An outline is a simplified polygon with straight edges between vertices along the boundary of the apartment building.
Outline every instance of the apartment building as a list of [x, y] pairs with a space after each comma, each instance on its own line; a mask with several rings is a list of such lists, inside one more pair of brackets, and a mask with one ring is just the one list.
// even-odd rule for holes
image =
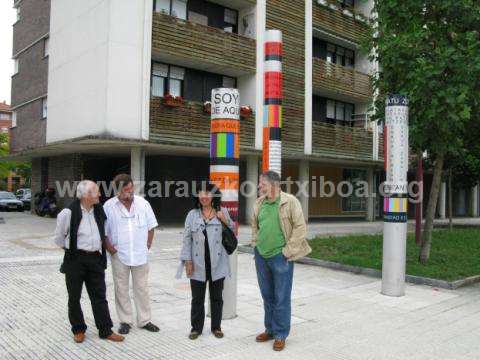
[[[381, 129], [368, 118], [373, 97], [370, 78], [376, 67], [358, 47], [367, 30], [366, 19], [370, 14], [374, 1], [334, 0], [152, 0], [137, 1], [117, 0], [17, 0], [14, 4], [19, 15], [14, 28], [13, 55], [17, 70], [12, 79], [12, 106], [15, 119], [12, 130], [12, 150], [15, 157], [32, 159], [32, 192], [62, 181], [73, 181], [88, 178], [98, 181], [109, 180], [119, 171], [130, 171], [135, 180], [158, 181], [163, 185], [161, 196], [150, 199], [160, 218], [166, 221], [182, 219], [191, 204], [190, 198], [174, 196], [175, 184], [167, 190], [164, 182], [208, 179], [209, 163], [210, 115], [204, 103], [210, 99], [211, 89], [224, 86], [238, 88], [242, 105], [249, 105], [254, 111], [241, 118], [240, 179], [256, 181], [261, 165], [263, 102], [263, 43], [266, 29], [280, 29], [283, 34], [283, 84], [282, 177], [294, 181], [310, 180], [310, 196], [298, 195], [308, 218], [355, 217], [371, 220], [382, 213], [379, 198], [319, 196], [321, 179], [332, 182], [336, 187], [344, 181], [367, 181], [371, 190], [382, 180], [383, 144]], [[240, 198], [240, 220], [249, 219], [255, 194]]]
[[4, 101], [0, 103], [0, 133], [7, 134], [9, 133], [11, 127], [12, 121], [12, 112], [9, 105]]

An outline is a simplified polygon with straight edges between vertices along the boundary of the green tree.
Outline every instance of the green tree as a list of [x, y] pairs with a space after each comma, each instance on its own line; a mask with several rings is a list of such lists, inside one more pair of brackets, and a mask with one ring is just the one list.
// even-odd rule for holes
[[[22, 177], [26, 180], [26, 185], [29, 186], [31, 177], [31, 166], [29, 162], [19, 162], [0, 160], [0, 188], [2, 185], [3, 179], [7, 177], [12, 170], [18, 175]], [[0, 135], [0, 158], [9, 154], [9, 139], [8, 134], [2, 133]], [[4, 183], [3, 187], [7, 187]]]
[[374, 88], [380, 93], [376, 101], [377, 116], [382, 119], [386, 94], [399, 93], [406, 95], [410, 102], [410, 147], [416, 153], [427, 150], [433, 165], [433, 181], [429, 196], [421, 248], [419, 259], [422, 263], [428, 262], [432, 240], [433, 222], [445, 160], [447, 157], [459, 158], [466, 147], [464, 140], [471, 124], [478, 124], [479, 118], [478, 94], [480, 74], [480, 0], [377, 0], [374, 7], [377, 23], [373, 24], [367, 46], [372, 59], [379, 62], [381, 69], [379, 76], [374, 80]]

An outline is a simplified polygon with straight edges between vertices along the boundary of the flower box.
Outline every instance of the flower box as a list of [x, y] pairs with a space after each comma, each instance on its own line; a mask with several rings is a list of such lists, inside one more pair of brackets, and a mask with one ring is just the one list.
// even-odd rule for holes
[[168, 94], [163, 98], [163, 101], [164, 105], [171, 107], [179, 107], [183, 105], [184, 103], [184, 99], [180, 96], [175, 96]]

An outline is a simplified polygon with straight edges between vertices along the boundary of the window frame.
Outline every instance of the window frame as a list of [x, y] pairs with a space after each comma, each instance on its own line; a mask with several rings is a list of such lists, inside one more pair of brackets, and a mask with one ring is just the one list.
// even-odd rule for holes
[[[152, 97], [164, 97], [168, 94], [170, 94], [170, 81], [171, 67], [175, 67], [178, 68], [183, 69], [183, 79], [173, 78], [172, 79], [180, 81], [180, 95], [177, 96], [185, 97], [184, 96], [184, 92], [185, 72], [185, 68], [180, 66], [167, 64], [161, 62], [153, 61], [152, 64], [151, 74], [150, 89], [150, 93]], [[156, 77], [160, 77], [164, 79], [163, 93], [164, 94], [160, 96], [158, 95], [153, 95], [153, 78]], [[167, 76], [165, 77], [153, 74], [153, 66], [155, 63], [167, 66]]]
[[[353, 178], [358, 177], [360, 181], [367, 181], [367, 175], [365, 169], [355, 168], [344, 168], [342, 171], [342, 181], [347, 181], [351, 183], [353, 187], [353, 191], [351, 196], [341, 198], [341, 204], [342, 212], [367, 212], [367, 202], [365, 197], [356, 197], [355, 193], [358, 188], [354, 185]], [[353, 208], [353, 205], [357, 205], [355, 204], [359, 204], [359, 208]], [[357, 176], [361, 173], [364, 176]]]
[[48, 36], [43, 39], [43, 56], [44, 58], [49, 57], [49, 48], [50, 50], [49, 43], [49, 36]]
[[[352, 110], [352, 115], [355, 114], [355, 104], [342, 101], [333, 99], [326, 98], [326, 109], [325, 118], [327, 123], [346, 125], [353, 126], [353, 122], [352, 119], [345, 119], [346, 111], [347, 107], [351, 108]], [[334, 110], [334, 116], [333, 118], [328, 116], [328, 104], [329, 102], [333, 102], [334, 106], [333, 108]], [[337, 118], [337, 112], [338, 104], [342, 104], [343, 108], [343, 120]]]
[[13, 111], [12, 112], [11, 124], [11, 128], [16, 128], [17, 126], [17, 111], [15, 110]]
[[48, 113], [48, 102], [47, 97], [43, 97], [41, 100], [41, 120], [43, 120], [47, 119]]
[[[167, 0], [169, 3], [169, 7], [167, 15], [174, 17], [178, 19], [184, 20], [188, 20], [188, 0]], [[185, 18], [179, 17], [172, 14], [173, 8], [173, 2], [176, 1], [181, 2], [185, 4]], [[159, 13], [163, 13], [159, 11], [157, 11], [157, 1], [160, 1], [158, 0], [154, 0], [153, 5], [153, 11]]]
[[[329, 63], [331, 63], [345, 67], [351, 69], [355, 69], [355, 57], [356, 53], [355, 50], [339, 45], [332, 43], [322, 39], [318, 39], [325, 43], [325, 56], [324, 60]], [[341, 56], [342, 60], [342, 63], [338, 64], [338, 58]], [[347, 59], [351, 59], [351, 64], [347, 65]], [[347, 54], [353, 56], [347, 56]], [[341, 55], [339, 53], [343, 53]], [[328, 59], [331, 58], [331, 60]]]
[[19, 72], [19, 58], [17, 57], [15, 58], [14, 59], [14, 64], [13, 75], [11, 76], [14, 76], [18, 74]]

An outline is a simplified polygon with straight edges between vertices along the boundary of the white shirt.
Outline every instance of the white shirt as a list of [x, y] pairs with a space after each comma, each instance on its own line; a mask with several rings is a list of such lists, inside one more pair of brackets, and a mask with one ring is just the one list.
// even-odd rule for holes
[[[77, 234], [77, 249], [93, 252], [94, 251], [101, 251], [102, 245], [100, 235], [97, 224], [95, 220], [93, 207], [88, 211], [81, 206], [82, 216], [81, 222], [80, 222]], [[55, 232], [55, 243], [60, 247], [69, 249], [70, 239], [70, 231], [71, 209], [65, 208], [57, 215], [57, 224]]]
[[158, 224], [150, 204], [144, 198], [135, 195], [129, 212], [117, 197], [108, 200], [104, 205], [104, 209], [107, 217], [106, 226], [106, 234], [109, 238], [111, 243], [117, 251], [119, 259], [125, 266], [139, 266], [147, 263], [148, 253], [147, 241], [148, 239], [148, 231], [158, 226]]

